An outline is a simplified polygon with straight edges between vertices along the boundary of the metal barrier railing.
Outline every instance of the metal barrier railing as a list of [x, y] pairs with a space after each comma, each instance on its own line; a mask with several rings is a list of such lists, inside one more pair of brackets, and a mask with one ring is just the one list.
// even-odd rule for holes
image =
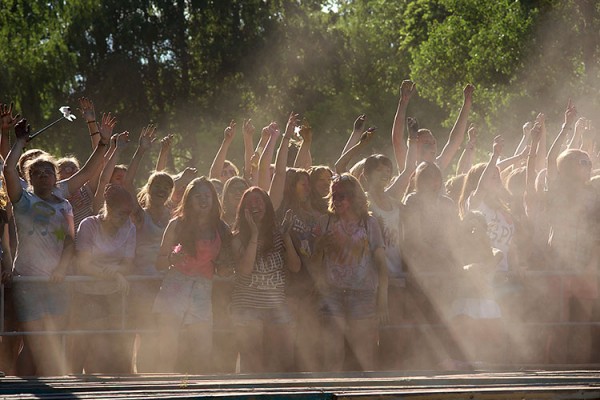
[[[126, 320], [127, 302], [127, 297], [124, 292], [121, 296], [121, 314], [120, 329], [95, 330], [91, 329], [82, 330], [38, 331], [31, 332], [23, 331], [5, 331], [5, 312], [6, 308], [5, 297], [5, 285], [0, 283], [0, 336], [41, 335], [49, 334], [58, 335], [76, 335], [96, 333], [132, 333], [155, 332], [155, 329], [128, 329]], [[534, 326], [600, 326], [600, 321], [596, 322], [592, 321], [588, 322], [565, 321], [564, 308], [564, 279], [559, 279], [559, 298], [559, 321], [525, 321], [520, 323], [521, 325]], [[567, 278], [577, 275], [577, 273], [551, 270], [532, 270], [525, 273], [525, 277], [556, 277]], [[422, 327], [441, 328], [447, 326], [443, 324], [420, 323], [399, 323], [382, 327], [382, 329], [407, 329], [415, 327]], [[163, 280], [162, 276], [134, 275], [129, 275], [125, 278], [130, 282], [155, 282]], [[73, 283], [86, 282], [106, 282], [90, 276], [70, 275], [65, 277], [65, 282]], [[49, 282], [49, 278], [42, 276], [15, 276], [12, 281], [21, 282]], [[419, 273], [419, 278], [447, 276], [458, 276], [455, 274], [432, 272]], [[227, 279], [215, 276], [213, 280], [222, 280]], [[404, 279], [412, 279], [408, 274], [404, 274]]]

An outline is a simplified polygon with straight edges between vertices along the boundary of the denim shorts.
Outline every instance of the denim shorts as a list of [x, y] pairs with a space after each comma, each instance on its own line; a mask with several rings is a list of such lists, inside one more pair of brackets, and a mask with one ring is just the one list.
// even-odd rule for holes
[[67, 283], [37, 282], [13, 282], [13, 296], [18, 322], [26, 322], [40, 320], [46, 315], [61, 316], [67, 314], [70, 296]]
[[164, 277], [159, 291], [154, 302], [153, 311], [155, 313], [173, 315], [179, 317], [182, 324], [186, 325], [203, 322], [212, 322], [212, 280], [201, 276], [189, 276], [182, 273], [175, 268], [171, 268]]
[[376, 290], [362, 290], [344, 289], [329, 287], [326, 293], [323, 294], [320, 306], [320, 315], [327, 317], [339, 317], [351, 320], [356, 320], [372, 318], [377, 315], [376, 294]]
[[259, 321], [265, 324], [280, 325], [290, 324], [292, 320], [291, 314], [286, 304], [282, 304], [272, 308], [259, 308], [239, 306], [232, 307], [232, 317], [234, 325], [238, 327], [242, 327], [250, 323]]

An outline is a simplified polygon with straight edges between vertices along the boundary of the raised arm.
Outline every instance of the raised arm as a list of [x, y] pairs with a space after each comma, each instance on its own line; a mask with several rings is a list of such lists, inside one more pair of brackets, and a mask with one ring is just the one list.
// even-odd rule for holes
[[411, 97], [415, 90], [415, 84], [409, 80], [404, 80], [401, 85], [400, 89], [401, 93], [393, 123], [392, 130], [392, 143], [398, 171], [404, 169], [408, 147], [404, 136], [404, 132], [406, 117], [406, 111]]
[[281, 204], [283, 198], [283, 194], [285, 186], [287, 163], [289, 148], [289, 142], [293, 134], [298, 121], [298, 114], [291, 112], [286, 125], [286, 129], [277, 152], [275, 170], [269, 189], [269, 193], [274, 209], [277, 210]]
[[547, 160], [547, 175], [548, 181], [555, 179], [557, 174], [557, 168], [556, 161], [561, 151], [561, 149], [567, 135], [568, 131], [572, 130], [574, 121], [577, 115], [577, 111], [570, 98], [569, 100], [564, 115], [564, 122], [561, 127], [561, 130], [554, 141], [548, 153]]
[[227, 157], [227, 153], [235, 135], [235, 131], [236, 125], [235, 121], [231, 120], [229, 124], [224, 131], [224, 135], [222, 143], [216, 155], [210, 168], [209, 177], [211, 179], [221, 179], [222, 172], [224, 163]]
[[477, 131], [475, 126], [472, 123], [467, 133], [468, 138], [467, 143], [459, 159], [457, 167], [457, 175], [466, 174], [470, 169], [472, 165], [477, 142]]
[[109, 183], [121, 152], [129, 141], [129, 133], [126, 131], [116, 135], [116, 144], [114, 152], [112, 153], [101, 174], [94, 197], [93, 204], [93, 211], [98, 212], [102, 207], [104, 203], [104, 191], [107, 184]]
[[536, 155], [541, 155], [536, 157], [536, 169], [538, 172], [546, 168], [546, 159], [545, 155], [547, 154], [547, 132], [545, 122], [545, 114], [539, 113], [536, 118], [536, 123], [540, 123], [540, 130], [541, 130], [539, 143], [537, 148]]
[[502, 171], [511, 166], [513, 166], [520, 163], [528, 157], [529, 149], [529, 145], [527, 145], [520, 153], [511, 157], [503, 159], [497, 163], [497, 167]]
[[489, 187], [494, 176], [497, 162], [503, 148], [503, 140], [501, 136], [495, 136], [493, 144], [493, 151], [489, 161], [486, 166], [480, 178], [476, 188], [472, 196], [472, 206], [476, 206], [482, 201], [483, 197], [483, 191], [484, 187]]
[[272, 162], [276, 142], [280, 134], [279, 128], [275, 122], [272, 122], [269, 126], [264, 128], [269, 134], [269, 138], [259, 160], [258, 175], [257, 185], [267, 192], [271, 183], [270, 172], [271, 160]]
[[583, 139], [583, 133], [585, 126], [587, 126], [586, 118], [580, 117], [575, 123], [574, 133], [568, 142], [567, 149], [581, 149], [583, 142], [582, 137]]
[[348, 171], [348, 165], [350, 161], [364, 149], [373, 136], [375, 130], [374, 128], [370, 128], [362, 134], [358, 142], [341, 155], [339, 159], [336, 161], [334, 166], [336, 174], [340, 175], [343, 173]]
[[134, 182], [135, 177], [144, 154], [149, 150], [151, 146], [156, 140], [156, 127], [150, 123], [147, 127], [143, 128], [140, 134], [137, 148], [128, 167], [124, 180], [124, 187], [135, 197]]
[[294, 167], [308, 169], [312, 166], [312, 157], [310, 152], [313, 134], [312, 129], [307, 120], [305, 119], [300, 127], [299, 133], [302, 138], [302, 142], [294, 162]]
[[12, 101], [9, 105], [0, 103], [0, 121], [1, 125], [0, 148], [0, 155], [2, 159], [6, 159], [11, 147], [10, 146], [10, 129], [14, 127], [20, 117], [20, 114], [13, 115], [13, 109], [14, 105]]
[[155, 169], [155, 171], [162, 171], [166, 169], [169, 159], [171, 155], [171, 149], [173, 138], [173, 134], [169, 134], [160, 140], [161, 145]]
[[252, 157], [254, 152], [253, 136], [256, 130], [250, 119], [243, 121], [243, 129], [244, 151], [244, 166], [243, 175], [245, 179], [249, 180], [251, 174], [252, 168]]
[[359, 141], [364, 128], [365, 123], [366, 119], [366, 115], [363, 114], [358, 116], [354, 123], [352, 132], [346, 144], [343, 149], [341, 155], [347, 151], [352, 147]]
[[536, 193], [535, 186], [535, 182], [537, 175], [536, 167], [538, 154], [545, 154], [538, 151], [542, 133], [541, 124], [537, 121], [531, 130], [531, 143], [527, 160], [526, 179], [525, 201], [528, 206], [531, 204], [533, 197]]
[[530, 136], [531, 130], [533, 127], [533, 123], [529, 121], [528, 121], [523, 125], [522, 129], [523, 135], [522, 133], [521, 139], [516, 149], [515, 150], [514, 155], [517, 155], [523, 152], [527, 146], [530, 141]]
[[96, 146], [100, 138], [96, 136], [98, 132], [99, 127], [96, 120], [95, 110], [94, 106], [93, 101], [82, 96], [79, 100], [79, 110], [81, 113], [83, 118], [86, 122], [90, 136], [92, 148], [93, 150]]
[[79, 171], [66, 180], [68, 187], [69, 193], [74, 193], [88, 181], [93, 185], [98, 182], [97, 181], [104, 162], [104, 156], [112, 134], [114, 127], [116, 123], [116, 119], [112, 117], [110, 113], [103, 115], [100, 129], [93, 135], [100, 137], [96, 142], [94, 151], [90, 157]]
[[29, 138], [29, 136], [31, 129], [26, 119], [22, 119], [15, 124], [15, 129], [16, 139], [6, 159], [3, 170], [7, 193], [11, 203], [17, 203], [20, 199], [23, 191], [17, 169], [17, 163]]
[[410, 182], [410, 178], [415, 170], [417, 165], [416, 164], [418, 156], [417, 136], [418, 128], [417, 122], [414, 118], [408, 117], [407, 122], [409, 135], [407, 143], [407, 155], [406, 155], [404, 168], [385, 191], [389, 195], [401, 202], [403, 197]]
[[437, 159], [438, 165], [443, 172], [450, 164], [452, 160], [458, 151], [464, 139], [465, 132], [467, 127], [468, 117], [472, 104], [472, 99], [475, 88], [472, 84], [467, 84], [463, 91], [464, 101], [456, 121], [449, 135], [448, 140], [441, 153]]

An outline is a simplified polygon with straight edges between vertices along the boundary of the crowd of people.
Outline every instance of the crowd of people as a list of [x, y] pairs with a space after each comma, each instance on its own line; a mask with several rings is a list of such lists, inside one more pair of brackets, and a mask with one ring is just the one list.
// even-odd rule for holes
[[[0, 152], [4, 162], [0, 200], [2, 281], [5, 286], [5, 328], [23, 331], [25, 336], [4, 336], [1, 346], [4, 367], [14, 374], [46, 376], [70, 373], [131, 373], [157, 372], [208, 373], [428, 369], [460, 369], [542, 363], [583, 364], [595, 361], [594, 324], [598, 303], [599, 219], [597, 137], [589, 119], [580, 118], [569, 100], [560, 131], [547, 150], [548, 135], [543, 114], [523, 125], [522, 139], [515, 151], [507, 156], [501, 135], [494, 138], [488, 161], [476, 163], [477, 129], [468, 123], [475, 87], [466, 85], [460, 113], [440, 153], [435, 135], [406, 113], [416, 85], [408, 80], [402, 82], [391, 134], [393, 157], [365, 152], [375, 130], [366, 126], [366, 115], [359, 115], [339, 158], [330, 165], [313, 165], [311, 153], [312, 127], [292, 111], [283, 129], [274, 121], [264, 127], [255, 146], [252, 120], [243, 121], [244, 166], [237, 166], [226, 158], [238, 126], [230, 122], [206, 177], [190, 166], [179, 172], [167, 170], [174, 135], [158, 140], [155, 125], [142, 128], [134, 155], [127, 165], [121, 164], [122, 151], [130, 140], [129, 132], [113, 133], [117, 120], [109, 113], [98, 120], [92, 100], [80, 98], [79, 110], [86, 123], [93, 150], [83, 167], [75, 157], [56, 158], [42, 149], [23, 150], [31, 142], [31, 129], [9, 104], [0, 105], [1, 135]], [[138, 177], [142, 158], [153, 146], [161, 147], [150, 177]]]

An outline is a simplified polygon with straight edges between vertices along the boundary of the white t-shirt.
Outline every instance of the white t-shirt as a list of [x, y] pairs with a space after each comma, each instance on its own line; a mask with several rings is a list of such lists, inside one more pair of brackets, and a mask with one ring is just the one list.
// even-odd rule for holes
[[71, 235], [73, 231], [73, 215], [72, 208], [69, 202], [63, 199], [58, 203], [50, 203], [45, 201], [27, 190], [23, 190], [21, 198], [13, 204], [18, 239], [16, 256], [14, 263], [15, 272], [20, 275], [33, 275], [50, 276], [59, 263], [63, 250], [66, 237]]
[[475, 207], [471, 207], [472, 195], [467, 198], [466, 208], [471, 211], [479, 211], [484, 215], [487, 223], [487, 234], [490, 239], [492, 247], [496, 248], [502, 251], [503, 255], [503, 259], [498, 265], [498, 270], [507, 272], [509, 270], [508, 257], [509, 251], [514, 234], [515, 226], [509, 213], [500, 209], [493, 209], [487, 205], [483, 200]]
[[[129, 219], [124, 223], [115, 234], [109, 235], [102, 229], [100, 216], [91, 216], [84, 219], [81, 223], [78, 229], [76, 247], [77, 251], [81, 251], [90, 252], [92, 256], [92, 263], [96, 266], [102, 268], [108, 267], [119, 272], [123, 259], [134, 258], [135, 254], [136, 238], [136, 229], [134, 224]], [[80, 286], [81, 291], [85, 293], [96, 294], [105, 294], [116, 292], [117, 288], [115, 282], [95, 282], [92, 284], [84, 284]]]

